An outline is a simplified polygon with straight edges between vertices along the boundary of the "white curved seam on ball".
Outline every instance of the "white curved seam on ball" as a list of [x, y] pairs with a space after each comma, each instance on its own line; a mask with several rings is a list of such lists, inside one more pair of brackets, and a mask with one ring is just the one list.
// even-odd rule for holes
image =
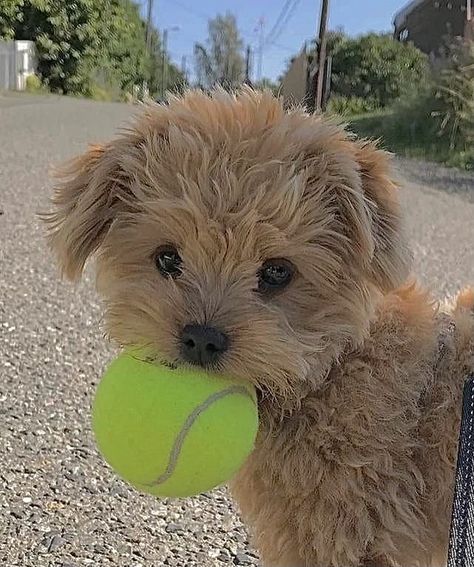
[[150, 487], [155, 487], [163, 483], [171, 477], [176, 467], [182, 447], [187, 435], [197, 418], [213, 404], [226, 396], [236, 394], [240, 394], [250, 398], [253, 403], [255, 403], [254, 399], [247, 389], [243, 386], [235, 385], [219, 392], [214, 393], [192, 411], [186, 419], [179, 433], [176, 438], [171, 451], [169, 460], [166, 469], [157, 479], [150, 483], [144, 485]]

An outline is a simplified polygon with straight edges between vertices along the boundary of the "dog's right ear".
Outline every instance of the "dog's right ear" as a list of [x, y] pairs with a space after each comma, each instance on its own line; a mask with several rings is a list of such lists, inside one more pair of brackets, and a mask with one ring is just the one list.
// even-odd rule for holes
[[57, 255], [62, 273], [71, 280], [77, 280], [81, 275], [86, 261], [99, 247], [116, 213], [119, 203], [118, 194], [120, 190], [120, 168], [109, 146], [94, 145], [90, 147], [84, 154], [72, 160], [53, 174], [58, 181], [53, 198], [53, 211], [41, 216], [48, 226], [48, 234], [50, 246]]

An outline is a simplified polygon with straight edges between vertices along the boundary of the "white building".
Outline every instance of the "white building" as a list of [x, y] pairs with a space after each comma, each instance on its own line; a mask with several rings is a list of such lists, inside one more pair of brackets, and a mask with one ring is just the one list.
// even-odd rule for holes
[[35, 73], [36, 65], [36, 56], [34, 42], [30, 41], [0, 41], [0, 90], [25, 90], [27, 77]]

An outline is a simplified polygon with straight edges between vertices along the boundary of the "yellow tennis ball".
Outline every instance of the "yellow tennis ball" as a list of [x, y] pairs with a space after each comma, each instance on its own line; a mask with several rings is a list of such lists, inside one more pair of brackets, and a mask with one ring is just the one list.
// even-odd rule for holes
[[124, 353], [112, 362], [99, 384], [93, 406], [93, 427], [99, 449], [105, 459], [120, 476], [139, 490], [163, 497], [185, 497], [205, 492], [231, 479], [241, 466], [253, 448], [258, 426], [258, 416], [255, 390], [251, 384], [209, 374], [204, 371], [175, 368], [159, 363], [147, 361], [143, 354]]

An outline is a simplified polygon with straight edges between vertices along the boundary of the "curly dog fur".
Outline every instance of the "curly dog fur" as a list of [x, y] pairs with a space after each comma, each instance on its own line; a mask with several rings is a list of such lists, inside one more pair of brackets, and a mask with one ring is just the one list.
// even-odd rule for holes
[[[191, 92], [165, 106], [149, 105], [129, 128], [108, 144], [93, 147], [60, 172], [52, 211], [47, 217], [51, 244], [67, 277], [78, 279], [89, 256], [96, 254], [98, 290], [106, 299], [106, 324], [109, 335], [121, 345], [147, 344], [172, 361], [180, 362], [179, 334], [188, 323], [212, 324], [231, 336], [231, 345], [216, 369], [254, 382], [260, 394], [261, 425], [255, 450], [231, 485], [265, 565], [278, 567], [439, 567], [445, 563], [463, 381], [474, 368], [474, 291], [466, 290], [452, 305], [441, 308], [409, 277], [410, 256], [405, 245], [396, 186], [391, 180], [389, 158], [372, 143], [357, 140], [332, 121], [296, 110], [287, 111], [273, 95], [246, 90], [236, 94]], [[256, 292], [258, 274], [264, 260], [284, 257], [296, 267], [295, 278], [281, 293], [265, 296]], [[163, 244], [175, 246], [182, 259], [182, 274], [174, 280], [160, 276], [154, 261], [155, 250]]]

